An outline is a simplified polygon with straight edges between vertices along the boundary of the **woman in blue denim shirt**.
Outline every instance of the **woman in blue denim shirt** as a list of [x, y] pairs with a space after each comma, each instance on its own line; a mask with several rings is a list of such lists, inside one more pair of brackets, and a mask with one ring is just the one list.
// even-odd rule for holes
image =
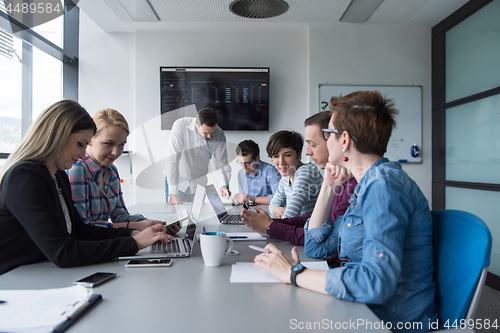
[[[305, 227], [305, 254], [311, 257], [322, 258], [337, 254], [340, 266], [326, 271], [305, 270], [300, 263], [296, 250], [292, 249], [292, 259], [285, 255], [271, 243], [266, 247], [270, 253], [259, 255], [255, 258], [256, 265], [263, 267], [284, 282], [342, 299], [365, 303], [393, 332], [426, 332], [430, 330], [429, 324], [437, 319], [434, 300], [435, 286], [433, 278], [432, 218], [426, 199], [414, 181], [404, 172], [399, 164], [383, 158], [393, 129], [396, 124], [395, 117], [398, 112], [391, 100], [387, 100], [377, 91], [364, 91], [347, 95], [332, 106], [332, 117], [328, 129], [324, 131], [328, 138], [329, 160], [320, 194], [312, 215]], [[342, 217], [338, 217], [333, 226], [328, 219], [335, 190], [353, 174], [359, 184], [350, 200], [350, 206]]]

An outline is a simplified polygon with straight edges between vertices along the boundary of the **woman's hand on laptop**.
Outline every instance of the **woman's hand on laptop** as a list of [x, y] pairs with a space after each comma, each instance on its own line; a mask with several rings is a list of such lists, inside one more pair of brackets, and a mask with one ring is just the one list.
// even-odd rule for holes
[[129, 224], [129, 228], [131, 228], [141, 231], [153, 225], [158, 224], [165, 224], [163, 223], [165, 222], [156, 220], [148, 219], [147, 218], [140, 221], [134, 222], [130, 222]]
[[173, 236], [166, 234], [166, 228], [161, 224], [155, 224], [138, 233], [134, 232], [131, 234], [138, 246], [139, 250], [140, 250], [158, 241], [160, 241], [165, 244], [166, 244], [173, 240]]

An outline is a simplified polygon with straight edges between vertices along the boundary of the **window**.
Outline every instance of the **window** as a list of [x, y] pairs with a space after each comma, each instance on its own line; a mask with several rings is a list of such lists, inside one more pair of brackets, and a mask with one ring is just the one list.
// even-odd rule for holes
[[14, 19], [10, 21], [4, 6], [4, 1], [0, 1], [0, 90], [2, 94], [0, 101], [0, 166], [4, 159], [16, 148], [32, 122], [46, 107], [63, 98], [69, 98], [77, 100], [78, 68], [78, 27], [79, 9], [70, 1], [64, 1], [65, 14], [31, 29], [13, 29], [13, 26], [27, 28]]
[[17, 145], [21, 141], [22, 97], [22, 63], [21, 59], [22, 53], [22, 41], [14, 37], [4, 30], [0, 30], [0, 35], [4, 41], [1, 45], [5, 51], [0, 53], [0, 90], [2, 93], [2, 98], [0, 98], [0, 152], [5, 153], [10, 153]]
[[[498, 172], [500, 165], [500, 135], [498, 129], [500, 125], [500, 64], [497, 59], [500, 49], [500, 40], [497, 35], [500, 28], [500, 1], [484, 0], [470, 1], [442, 22], [433, 28], [432, 81], [433, 88], [432, 95], [433, 174], [432, 185], [433, 194], [432, 209], [454, 209], [467, 211], [481, 218], [489, 228], [494, 239], [500, 238], [500, 224], [497, 217], [497, 207], [500, 196], [500, 177]], [[487, 284], [500, 290], [500, 243], [493, 243]]]

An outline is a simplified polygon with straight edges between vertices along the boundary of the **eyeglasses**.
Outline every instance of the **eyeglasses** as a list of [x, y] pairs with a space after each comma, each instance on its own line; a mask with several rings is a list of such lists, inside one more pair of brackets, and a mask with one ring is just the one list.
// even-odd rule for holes
[[[340, 134], [338, 130], [334, 129], [330, 129], [326, 128], [328, 129], [322, 129], [323, 137], [326, 140], [328, 140], [331, 134], [331, 133]], [[357, 138], [356, 138], [348, 132], [346, 131], [349, 134], [353, 141], [357, 142], [358, 141]]]
[[249, 167], [251, 164], [255, 159], [253, 159], [249, 162], [241, 162], [238, 160], [237, 159], [237, 163], [241, 166]]

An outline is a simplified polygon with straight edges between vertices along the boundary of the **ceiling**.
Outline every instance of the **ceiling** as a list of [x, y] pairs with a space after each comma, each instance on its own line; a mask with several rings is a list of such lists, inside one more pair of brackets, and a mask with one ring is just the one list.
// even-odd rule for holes
[[465, 4], [468, 0], [384, 0], [369, 19], [363, 23], [341, 23], [340, 19], [352, 0], [285, 0], [289, 5], [289, 10], [281, 16], [267, 19], [250, 19], [237, 16], [229, 11], [229, 5], [232, 0], [149, 0], [162, 21], [156, 22], [134, 22], [117, 0], [79, 0], [78, 7], [105, 31], [110, 32], [154, 31], [171, 30], [195, 30], [225, 27], [233, 29], [265, 28], [284, 29], [322, 24], [365, 24], [398, 25], [431, 28]]

